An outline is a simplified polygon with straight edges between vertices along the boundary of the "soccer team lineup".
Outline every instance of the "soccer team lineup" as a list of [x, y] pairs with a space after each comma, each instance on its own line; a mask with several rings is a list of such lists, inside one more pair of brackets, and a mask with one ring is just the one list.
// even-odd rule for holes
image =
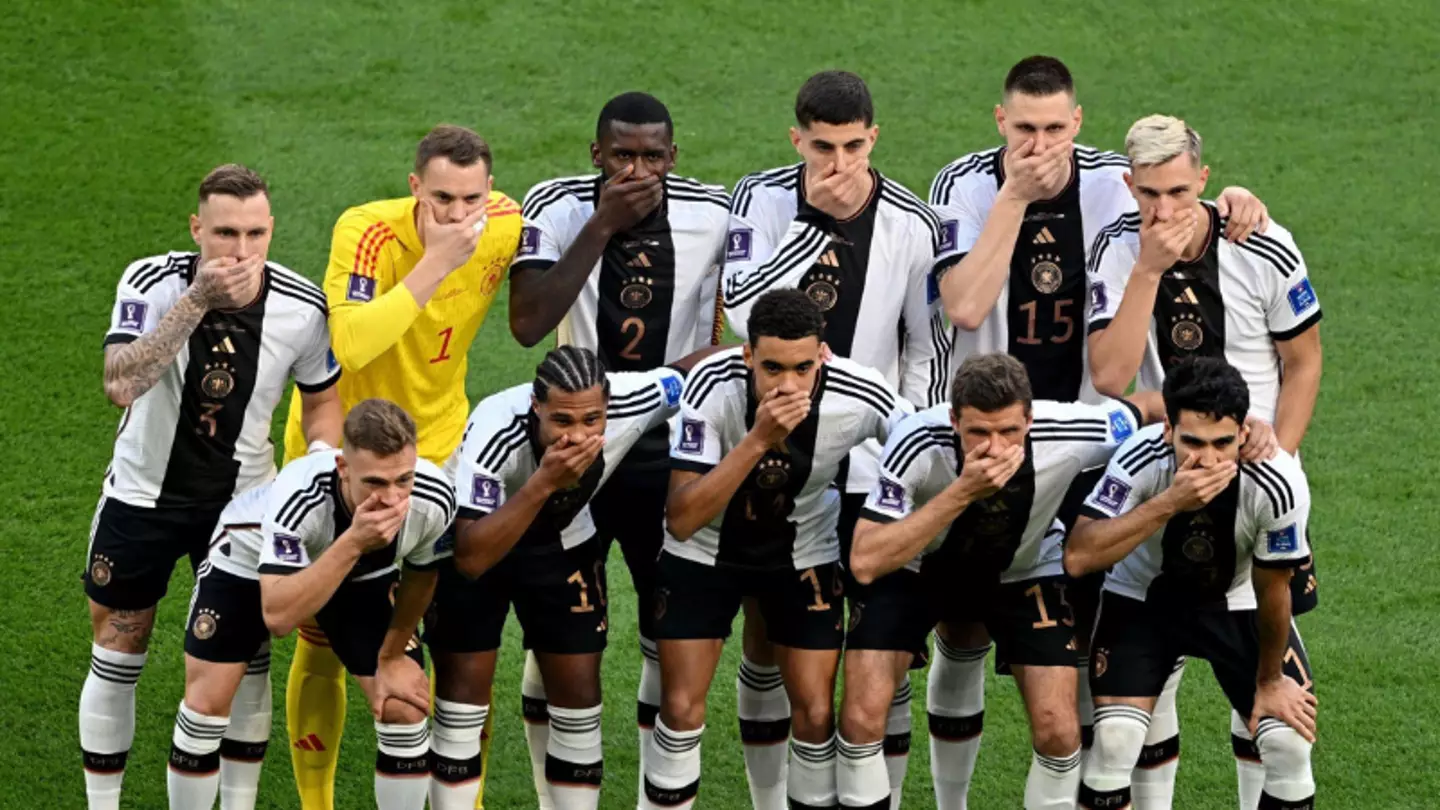
[[[334, 224], [322, 284], [272, 261], [271, 178], [229, 162], [200, 177], [188, 234], [123, 268], [104, 339], [103, 393], [123, 413], [91, 527], [83, 579], [92, 627], [90, 666], [77, 700], [85, 798], [90, 810], [119, 810], [140, 714], [172, 711], [138, 689], [162, 601], [185, 601], [170, 579], [182, 561], [196, 574], [183, 624], [184, 696], [174, 714], [164, 788], [171, 810], [255, 810], [263, 770], [286, 772], [285, 807], [467, 810], [487, 806], [486, 784], [534, 781], [524, 807], [594, 810], [609, 793], [633, 794], [637, 809], [742, 806], [708, 799], [701, 744], [742, 750], [748, 807], [894, 809], [922, 794], [944, 810], [966, 809], [987, 730], [985, 679], [1014, 684], [1028, 721], [1029, 771], [1005, 807], [1168, 810], [1179, 780], [1222, 777], [1181, 772], [1177, 696], [1183, 677], [1212, 680], [1230, 707], [1234, 799], [1242, 810], [1308, 810], [1315, 805], [1316, 678], [1295, 620], [1319, 604], [1303, 446], [1321, 384], [1321, 305], [1300, 248], [1255, 192], [1210, 184], [1200, 121], [1139, 109], [1117, 153], [1082, 145], [1075, 81], [1060, 59], [1033, 55], [995, 73], [995, 142], [943, 165], [921, 195], [872, 166], [876, 106], [862, 77], [839, 69], [810, 74], [794, 95], [793, 161], [724, 185], [676, 173], [676, 125], [663, 101], [640, 91], [597, 100], [591, 173], [544, 180], [516, 199], [494, 187], [492, 146], [474, 129], [440, 123], [415, 143], [407, 197], [353, 201]], [[481, 327], [524, 346], [551, 345], [535, 369], [471, 401], [464, 384]], [[374, 727], [373, 795], [336, 795], [339, 736], [347, 724], [346, 683], [369, 705]], [[638, 768], [607, 768], [601, 706], [634, 698]], [[491, 758], [490, 721], [524, 728], [530, 773], [502, 772]], [[508, 618], [524, 638], [519, 695], [502, 688], [496, 672]], [[610, 645], [613, 594], [625, 589], [640, 645]], [[738, 726], [707, 724], [707, 698], [733, 678]], [[639, 674], [635, 691], [601, 677], [604, 656]], [[272, 685], [271, 648], [294, 644], [290, 668]], [[911, 746], [929, 747], [929, 773], [908, 766]], [[289, 728], [290, 753], [269, 745], [273, 728]]]

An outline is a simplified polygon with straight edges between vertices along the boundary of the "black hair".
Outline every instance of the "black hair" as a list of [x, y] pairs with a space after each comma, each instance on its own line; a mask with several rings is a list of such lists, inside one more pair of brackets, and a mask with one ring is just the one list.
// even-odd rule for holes
[[874, 107], [868, 88], [863, 79], [851, 72], [834, 70], [821, 72], [810, 77], [802, 86], [797, 95], [795, 106], [795, 117], [800, 127], [807, 128], [817, 121], [833, 125], [842, 125], [860, 121], [869, 128], [874, 122]]
[[750, 345], [757, 346], [759, 338], [768, 336], [784, 340], [797, 340], [812, 336], [823, 341], [824, 321], [820, 310], [806, 292], [793, 288], [771, 290], [760, 297], [752, 309], [747, 322]]
[[601, 110], [596, 127], [596, 141], [601, 141], [611, 129], [610, 125], [615, 122], [639, 125], [664, 123], [666, 130], [666, 135], [673, 138], [673, 123], [667, 107], [654, 96], [641, 92], [628, 92], [617, 96], [608, 101]]
[[994, 413], [1018, 403], [1022, 404], [1026, 413], [1031, 413], [1033, 394], [1027, 371], [1019, 360], [1003, 352], [970, 354], [956, 370], [951, 393], [951, 408], [957, 416], [963, 407], [972, 407], [984, 413]]
[[1004, 92], [1006, 96], [1016, 92], [1031, 96], [1048, 96], [1063, 92], [1074, 95], [1074, 85], [1070, 70], [1058, 59], [1050, 56], [1036, 55], [1025, 58], [1013, 66], [1005, 78]]
[[548, 352], [536, 369], [532, 392], [537, 402], [547, 402], [549, 393], [552, 388], [568, 393], [575, 393], [600, 385], [603, 389], [603, 394], [607, 400], [610, 393], [610, 384], [603, 361], [593, 351], [572, 345], [558, 347]]
[[1162, 389], [1167, 416], [1172, 427], [1177, 426], [1181, 411], [1190, 411], [1209, 416], [1217, 420], [1227, 417], [1234, 419], [1239, 424], [1243, 424], [1250, 407], [1250, 394], [1247, 384], [1237, 369], [1221, 359], [1201, 356], [1192, 356], [1180, 359], [1166, 374]]

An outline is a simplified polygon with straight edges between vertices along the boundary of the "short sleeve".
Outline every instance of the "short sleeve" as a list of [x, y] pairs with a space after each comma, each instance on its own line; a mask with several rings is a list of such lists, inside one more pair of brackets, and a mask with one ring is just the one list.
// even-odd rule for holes
[[934, 263], [936, 269], [947, 267], [961, 260], [974, 246], [984, 225], [984, 219], [961, 193], [949, 204], [933, 206], [940, 219], [940, 236]]
[[518, 246], [511, 264], [511, 272], [526, 269], [546, 269], [558, 262], [563, 253], [566, 242], [559, 216], [560, 210], [568, 207], [565, 203], [567, 197], [556, 198], [557, 187], [551, 183], [541, 183], [527, 192], [523, 206], [523, 222]]
[[1158, 433], [1149, 432], [1132, 436], [1114, 453], [1104, 472], [1081, 506], [1080, 514], [1095, 519], [1105, 519], [1118, 517], [1131, 511], [1150, 497], [1157, 474], [1169, 451]]
[[105, 346], [132, 342], [155, 328], [168, 308], [169, 286], [163, 280], [173, 273], [165, 256], [134, 262], [125, 270], [118, 285], [109, 327], [103, 342]]
[[326, 319], [323, 315], [317, 312], [313, 318], [308, 337], [292, 368], [292, 374], [300, 391], [307, 393], [316, 393], [327, 389], [336, 384], [341, 374], [341, 368], [330, 346], [330, 335]]
[[1249, 253], [1250, 257], [1270, 266], [1260, 268], [1271, 281], [1271, 289], [1266, 308], [1267, 328], [1273, 339], [1279, 341], [1292, 340], [1321, 320], [1322, 314], [1318, 297], [1309, 278], [1305, 262], [1289, 233], [1273, 224], [1266, 234], [1253, 234], [1241, 249]]
[[645, 432], [666, 422], [679, 411], [685, 377], [680, 371], [668, 366], [662, 366], [652, 370], [641, 372], [612, 372], [608, 374], [611, 387], [610, 397], [607, 407], [607, 419], [611, 421], [628, 420], [639, 420]]
[[[722, 395], [709, 386], [703, 391], [688, 387], [681, 399], [678, 424], [672, 432], [671, 459], [671, 469], [704, 474], [718, 465], [722, 456], [719, 409], [723, 407]], [[694, 381], [701, 377], [700, 370], [711, 366], [703, 365], [698, 369], [692, 371], [688, 381]], [[705, 402], [697, 402], [698, 394], [706, 394]]]
[[1273, 568], [1292, 568], [1301, 565], [1311, 555], [1308, 540], [1308, 520], [1310, 505], [1308, 482], [1298, 463], [1289, 455], [1280, 455], [1270, 461], [1243, 465], [1241, 469], [1256, 491], [1254, 502], [1258, 516], [1253, 544], [1253, 562], [1255, 566]]
[[507, 498], [505, 481], [501, 468], [509, 454], [504, 451], [508, 443], [498, 430], [472, 429], [467, 432], [456, 471], [455, 490], [458, 518], [470, 520], [480, 519], [500, 508]]
[[1088, 299], [1087, 306], [1088, 335], [1105, 329], [1118, 311], [1137, 253], [1130, 239], [1125, 238], [1131, 220], [1138, 224], [1135, 214], [1126, 214], [1100, 232], [1089, 258], [1087, 266]]
[[867, 496], [860, 517], [874, 522], [887, 523], [903, 519], [913, 512], [923, 495], [922, 491], [931, 471], [933, 451], [924, 438], [924, 427], [908, 430], [902, 428], [893, 433], [883, 448], [879, 475]]
[[312, 564], [311, 550], [305, 540], [305, 517], [292, 517], [282, 522], [287, 506], [291, 506], [294, 487], [286, 486], [292, 479], [282, 471], [281, 475], [271, 487], [261, 525], [261, 544], [258, 567], [258, 573], [288, 575], [305, 569]]
[[419, 570], [432, 570], [444, 559], [453, 556], [454, 546], [454, 536], [453, 525], [456, 512], [453, 494], [443, 476], [417, 475], [416, 486], [412, 493], [411, 510], [420, 509], [422, 519], [417, 529], [418, 535], [404, 557], [405, 568]]

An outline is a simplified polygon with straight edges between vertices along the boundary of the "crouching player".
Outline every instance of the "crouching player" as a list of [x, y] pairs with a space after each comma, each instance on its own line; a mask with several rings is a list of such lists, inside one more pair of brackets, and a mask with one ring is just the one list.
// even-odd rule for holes
[[[355, 676], [375, 713], [378, 742], [374, 788], [379, 810], [422, 810], [427, 795], [429, 685], [421, 667], [405, 651], [434, 590], [436, 560], [450, 554], [449, 528], [456, 514], [452, 488], [436, 466], [416, 456], [416, 425], [404, 410], [389, 401], [370, 398], [352, 408], [344, 423], [344, 450], [313, 453], [288, 464], [272, 482], [237, 496], [222, 514], [197, 582], [185, 634], [186, 689], [176, 720], [168, 779], [171, 810], [209, 810], [223, 781], [228, 795], [235, 790], [254, 797], [271, 720], [268, 696], [253, 705], [231, 707], [251, 660], [269, 643], [268, 635], [285, 636], [313, 615], [348, 671]], [[224, 751], [227, 726], [243, 724], [251, 732], [246, 750]]]

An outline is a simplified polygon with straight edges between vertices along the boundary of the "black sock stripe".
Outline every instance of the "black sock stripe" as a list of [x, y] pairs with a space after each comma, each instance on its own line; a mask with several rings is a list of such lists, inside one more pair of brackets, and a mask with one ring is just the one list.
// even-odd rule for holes
[[105, 660], [92, 654], [91, 663], [92, 667], [99, 668], [116, 675], [137, 674], [141, 672], [143, 668], [143, 663], [135, 665], [118, 663]]
[[263, 762], [268, 745], [268, 740], [255, 742], [235, 740], [227, 738], [222, 738], [219, 753], [222, 758], [234, 761], [254, 762]]
[[892, 706], [897, 706], [908, 703], [913, 699], [913, 691], [908, 680], [901, 683], [901, 686], [897, 689], [892, 699]]
[[181, 773], [193, 775], [206, 775], [218, 772], [220, 765], [220, 754], [218, 750], [205, 754], [195, 754], [187, 752], [172, 744], [168, 764], [171, 769]]
[[1087, 785], [1082, 781], [1079, 792], [1077, 807], [1086, 810], [1108, 810], [1112, 808], [1129, 808], [1131, 804], [1131, 790], [1129, 786], [1112, 791], [1097, 791]]
[[83, 768], [91, 773], [102, 774], [123, 772], [128, 758], [128, 750], [116, 753], [106, 754], [97, 754], [82, 749]]
[[663, 807], [671, 807], [681, 805], [694, 799], [698, 793], [699, 779], [679, 788], [662, 788], [655, 785], [647, 776], [644, 780], [644, 789], [647, 799], [653, 804]]
[[682, 753], [692, 750], [700, 745], [702, 733], [698, 732], [680, 732], [693, 736], [677, 737], [674, 732], [657, 723], [654, 735], [654, 741], [657, 746], [672, 753]]
[[908, 732], [886, 735], [883, 741], [883, 753], [888, 757], [909, 755], [912, 741], [912, 733]]
[[182, 733], [200, 740], [221, 739], [228, 728], [228, 722], [223, 725], [208, 725], [197, 723], [180, 712], [176, 717], [176, 725]]
[[659, 707], [655, 705], [637, 701], [636, 708], [636, 717], [638, 726], [649, 729], [654, 729], [658, 715]]
[[426, 776], [430, 773], [428, 752], [415, 757], [401, 757], [389, 754], [383, 751], [377, 751], [375, 768], [377, 773], [385, 776], [398, 777], [417, 777]]
[[1137, 763], [1137, 767], [1148, 769], [1158, 767], [1174, 760], [1180, 756], [1180, 738], [1178, 734], [1154, 744], [1147, 744], [1142, 747]]
[[547, 753], [545, 760], [545, 780], [551, 784], [575, 785], [599, 787], [603, 778], [603, 759], [588, 763], [576, 763], [560, 759]]
[[522, 695], [522, 715], [526, 721], [536, 723], [547, 722], [549, 718], [548, 705], [546, 700]]
[[837, 745], [837, 753], [839, 757], [847, 759], [862, 759], [883, 754], [884, 744], [883, 740], [872, 743], [857, 744], [840, 741]]
[[929, 729], [930, 736], [946, 741], [953, 742], [965, 741], [979, 736], [983, 731], [984, 711], [977, 714], [957, 717], [928, 713]]
[[459, 784], [477, 779], [481, 776], [482, 768], [482, 761], [479, 755], [467, 760], [454, 759], [438, 755], [432, 750], [430, 754], [430, 774], [437, 781], [452, 785]]
[[978, 648], [964, 648], [952, 647], [936, 634], [936, 650], [947, 659], [960, 662], [971, 662], [983, 659], [989, 654], [992, 645], [988, 645]]
[[743, 744], [771, 744], [783, 742], [789, 738], [791, 726], [791, 719], [787, 717], [782, 719], [770, 720], [755, 720], [739, 719], [739, 725], [740, 737]]
[[1240, 736], [1233, 733], [1231, 734], [1232, 750], [1233, 756], [1237, 759], [1256, 762], [1260, 762], [1260, 754], [1258, 748], [1252, 739]]

